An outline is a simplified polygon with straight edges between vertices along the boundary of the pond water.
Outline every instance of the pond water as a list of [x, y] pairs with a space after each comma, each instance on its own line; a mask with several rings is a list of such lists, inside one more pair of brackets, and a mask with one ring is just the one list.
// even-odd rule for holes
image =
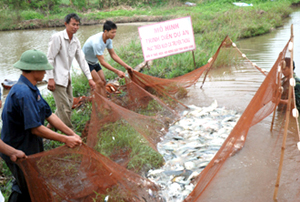
[[[16, 69], [12, 67], [14, 63], [18, 61], [20, 57], [23, 52], [29, 49], [37, 49], [42, 51], [46, 53], [48, 48], [48, 43], [51, 36], [53, 34], [64, 29], [64, 27], [60, 27], [56, 28], [48, 28], [29, 30], [8, 31], [4, 31], [0, 32], [0, 82], [3, 82], [4, 79], [17, 80], [20, 75], [20, 70]], [[113, 44], [115, 48], [126, 45], [132, 39], [138, 37], [138, 27], [145, 24], [137, 23], [130, 24], [117, 24], [118, 28], [118, 31]], [[91, 26], [81, 26], [76, 35], [79, 39], [82, 46], [86, 40], [92, 35], [102, 31], [102, 25], [95, 25]]]
[[[23, 52], [30, 49], [37, 49], [47, 53], [49, 38], [50, 40], [51, 35], [55, 33], [64, 29], [64, 27], [60, 27], [56, 28], [48, 28], [29, 30], [5, 31], [0, 31], [0, 84], [6, 79], [12, 80], [16, 80], [20, 77], [21, 71], [13, 67], [13, 64], [19, 60]], [[145, 23], [124, 23], [122, 24], [117, 24], [118, 30], [116, 37], [114, 38], [113, 45], [115, 49], [124, 46], [132, 40], [138, 38], [138, 27], [147, 24]], [[90, 36], [102, 31], [103, 29], [103, 25], [95, 25], [91, 26], [81, 26], [76, 35], [80, 41], [82, 46], [84, 43]], [[10, 91], [4, 90], [1, 85], [2, 95], [2, 101], [4, 105], [6, 95]], [[46, 87], [46, 84], [38, 87], [43, 94], [47, 94], [49, 92]], [[75, 59], [73, 62], [72, 69], [74, 72], [79, 70], [78, 64]], [[139, 64], [131, 64], [133, 67]], [[108, 55], [107, 50], [104, 54]], [[0, 115], [2, 111], [0, 108]], [[0, 124], [1, 126], [1, 119]]]
[[[201, 201], [219, 202], [244, 201], [258, 202], [273, 201], [273, 196], [279, 165], [284, 128], [284, 120], [285, 114], [277, 112], [275, 118], [274, 127], [272, 133], [270, 130], [272, 119], [272, 114], [254, 126], [250, 128], [244, 147], [236, 154], [227, 160], [201, 196], [196, 200]], [[215, 70], [210, 73], [210, 79], [204, 84], [203, 89], [200, 89], [201, 82], [190, 88], [189, 97], [182, 102], [188, 105], [193, 104], [203, 106], [207, 106], [215, 100], [218, 102], [219, 106], [224, 106], [228, 109], [234, 109], [243, 112], [246, 108], [265, 77], [255, 69], [253, 67], [240, 69], [221, 69]], [[299, 39], [300, 29], [300, 11], [293, 13], [285, 25], [274, 32], [261, 36], [243, 40], [236, 42], [237, 46], [252, 61], [262, 68], [268, 70], [272, 67], [280, 52], [286, 44], [290, 36], [290, 27], [292, 23], [294, 27], [294, 58], [296, 65], [296, 74], [300, 75], [300, 60], [299, 56], [300, 50], [300, 43]], [[300, 153], [296, 145], [299, 140], [296, 131], [296, 123], [295, 119], [290, 119], [283, 165], [278, 194], [278, 201], [300, 201], [299, 183], [298, 181], [300, 173], [299, 169], [300, 163]]]

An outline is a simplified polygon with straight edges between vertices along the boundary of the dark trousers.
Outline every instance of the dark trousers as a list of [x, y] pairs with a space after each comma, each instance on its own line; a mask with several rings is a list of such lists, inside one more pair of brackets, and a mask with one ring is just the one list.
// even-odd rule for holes
[[13, 191], [10, 196], [8, 200], [8, 202], [31, 202], [30, 196], [28, 199], [28, 196], [24, 196], [24, 194], [21, 194], [15, 191]]
[[25, 178], [23, 173], [19, 166], [13, 162], [7, 159], [4, 160], [15, 178], [15, 179], [14, 183], [13, 181], [12, 192], [9, 198], [8, 202], [31, 202], [30, 194], [29, 193]]

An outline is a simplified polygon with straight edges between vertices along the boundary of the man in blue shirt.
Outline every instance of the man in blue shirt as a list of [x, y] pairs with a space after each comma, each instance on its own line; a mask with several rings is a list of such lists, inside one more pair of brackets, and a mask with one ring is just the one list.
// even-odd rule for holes
[[[23, 53], [20, 60], [14, 64], [14, 67], [22, 70], [22, 74], [16, 84], [11, 89], [6, 99], [2, 113], [3, 127], [1, 133], [1, 138], [3, 142], [18, 150], [22, 151], [27, 155], [38, 153], [43, 151], [43, 138], [59, 141], [64, 143], [71, 148], [82, 143], [81, 138], [77, 135], [60, 120], [56, 115], [52, 113], [50, 108], [46, 101], [42, 97], [36, 84], [44, 78], [45, 70], [50, 70], [54, 68], [49, 64], [45, 54], [36, 50], [28, 50]], [[0, 155], [4, 160], [11, 171], [15, 178], [12, 189], [12, 193], [9, 198], [9, 202], [24, 202], [31, 201], [24, 175], [19, 167], [4, 152]], [[60, 134], [53, 131], [44, 126], [45, 119], [53, 126], [67, 135]]]
[[[103, 31], [88, 38], [84, 45], [82, 49], [85, 55], [85, 58], [89, 66], [93, 79], [96, 83], [97, 87], [97, 91], [103, 96], [106, 96], [105, 85], [106, 85], [106, 81], [100, 64], [111, 71], [112, 71], [122, 78], [125, 76], [125, 73], [113, 67], [105, 61], [104, 56], [104, 51], [106, 47], [112, 59], [124, 67], [128, 71], [132, 71], [132, 68], [120, 59], [120, 58], [115, 52], [113, 48], [112, 41], [116, 34], [117, 28], [116, 24], [111, 21], [106, 21], [103, 26]], [[100, 63], [99, 65], [98, 60]]]

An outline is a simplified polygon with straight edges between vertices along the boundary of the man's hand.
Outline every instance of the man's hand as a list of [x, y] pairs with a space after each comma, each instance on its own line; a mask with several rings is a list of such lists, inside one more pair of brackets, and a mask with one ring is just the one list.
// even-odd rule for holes
[[96, 86], [95, 82], [91, 79], [90, 78], [89, 83], [91, 90], [95, 90]]
[[79, 138], [80, 139], [82, 138], [73, 131], [71, 132], [73, 133], [67, 136], [73, 136]]
[[125, 73], [121, 71], [119, 71], [118, 70], [117, 75], [121, 78], [125, 77]]
[[28, 158], [27, 157], [23, 151], [19, 150], [15, 150], [13, 154], [10, 155], [10, 159], [14, 162], [18, 159], [24, 158]]
[[48, 84], [48, 90], [53, 91], [55, 90], [55, 83], [54, 79], [49, 79]]
[[68, 147], [72, 148], [78, 145], [81, 145], [82, 144], [82, 140], [81, 139], [78, 135], [73, 135], [75, 136], [66, 136], [66, 140], [65, 143]]
[[0, 109], [2, 106], [2, 101], [0, 99]]
[[126, 68], [129, 73], [133, 71], [133, 68], [129, 66]]

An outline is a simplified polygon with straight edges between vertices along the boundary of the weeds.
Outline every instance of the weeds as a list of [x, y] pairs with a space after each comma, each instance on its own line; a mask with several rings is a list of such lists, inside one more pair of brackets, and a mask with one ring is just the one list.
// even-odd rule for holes
[[114, 123], [108, 123], [103, 126], [99, 132], [99, 140], [94, 149], [107, 156], [115, 155], [115, 152], [119, 152], [123, 149], [124, 150], [131, 151], [130, 155], [129, 155], [131, 159], [129, 163], [127, 168], [130, 169], [132, 168], [138, 171], [141, 169], [146, 167], [151, 168], [155, 167], [156, 168], [163, 163], [163, 159], [161, 155], [150, 147], [148, 143], [133, 127], [123, 120], [120, 120]]

